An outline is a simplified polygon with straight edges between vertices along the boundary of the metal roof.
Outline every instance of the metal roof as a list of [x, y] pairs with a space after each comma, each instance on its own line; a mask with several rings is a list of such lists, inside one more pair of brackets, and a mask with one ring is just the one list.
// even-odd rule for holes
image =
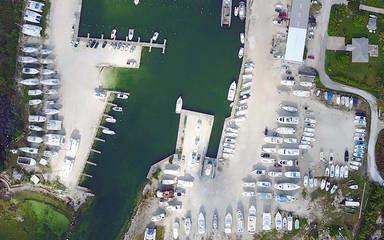
[[293, 0], [291, 14], [290, 19], [290, 23], [289, 27], [302, 28], [306, 29], [307, 27], [309, 16], [309, 11], [311, 3], [310, 0]]
[[352, 38], [352, 44], [348, 44], [346, 50], [348, 51], [352, 51], [352, 62], [368, 62], [369, 58], [368, 53], [368, 39], [364, 37], [360, 38]]

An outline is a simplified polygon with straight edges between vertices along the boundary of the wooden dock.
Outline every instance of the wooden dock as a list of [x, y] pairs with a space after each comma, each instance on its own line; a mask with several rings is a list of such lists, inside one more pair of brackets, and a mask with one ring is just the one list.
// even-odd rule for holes
[[95, 137], [95, 140], [103, 142], [106, 142], [104, 141], [106, 140], [102, 139]]
[[101, 151], [96, 150], [94, 149], [90, 149], [90, 151], [100, 154], [101, 154]]

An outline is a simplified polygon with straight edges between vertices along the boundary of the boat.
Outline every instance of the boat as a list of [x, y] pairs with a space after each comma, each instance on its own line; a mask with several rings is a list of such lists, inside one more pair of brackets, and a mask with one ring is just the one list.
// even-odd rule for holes
[[41, 49], [40, 52], [40, 54], [45, 55], [51, 54], [53, 52], [52, 49]]
[[128, 38], [130, 40], [132, 40], [134, 35], [134, 29], [129, 29]]
[[284, 116], [280, 116], [275, 120], [278, 122], [284, 124], [295, 124], [295, 125], [299, 123], [299, 119], [298, 117]]
[[261, 187], [266, 188], [271, 186], [271, 182], [265, 181], [258, 181], [257, 184], [258, 187]]
[[250, 174], [257, 175], [265, 175], [266, 174], [266, 170], [261, 170], [255, 169], [257, 170], [253, 170]]
[[30, 106], [38, 105], [38, 104], [42, 103], [42, 100], [40, 99], [30, 99], [32, 100], [28, 100], [30, 101], [28, 102]]
[[283, 142], [283, 138], [279, 137], [275, 137], [267, 136], [268, 137], [264, 137], [264, 141], [268, 143], [275, 144], [282, 144]]
[[269, 213], [263, 213], [262, 220], [263, 218], [263, 223], [262, 228], [264, 231], [268, 231], [271, 230], [271, 214]]
[[355, 166], [359, 167], [363, 165], [361, 164], [363, 163], [355, 161], [351, 161], [350, 163], [351, 165], [349, 166]]
[[119, 93], [115, 96], [119, 99], [128, 99], [128, 95], [129, 94]]
[[18, 156], [17, 160], [17, 164], [27, 166], [32, 166], [36, 164], [36, 160], [32, 158], [28, 157]]
[[18, 62], [25, 63], [36, 63], [38, 60], [35, 58], [27, 56], [19, 56], [18, 58]]
[[46, 121], [46, 117], [37, 115], [30, 115], [28, 119], [30, 123], [31, 122], [44, 122]]
[[179, 224], [176, 220], [173, 225], [173, 239], [178, 239], [179, 235], [178, 231], [179, 229]]
[[282, 177], [282, 172], [274, 171], [270, 171], [269, 173], [268, 171], [268, 176], [273, 177]]
[[111, 37], [109, 38], [114, 39], [116, 38], [116, 36], [117, 30], [115, 29], [114, 28], [111, 32]]
[[261, 161], [264, 163], [269, 164], [273, 164], [277, 161], [275, 159], [269, 158], [261, 158]]
[[275, 198], [276, 201], [279, 202], [292, 202], [297, 200], [298, 199], [290, 195], [277, 195]]
[[28, 24], [24, 24], [22, 27], [22, 33], [29, 36], [36, 37], [41, 37], [41, 35], [40, 33], [42, 29], [42, 27], [34, 25]]
[[212, 226], [213, 230], [217, 230], [218, 228], [218, 218], [216, 213], [214, 213], [212, 222]]
[[185, 232], [186, 236], [188, 237], [190, 233], [191, 227], [191, 218], [189, 217], [187, 217], [185, 221], [185, 226], [184, 224]]
[[237, 221], [237, 232], [238, 234], [242, 234], [244, 231], [244, 218], [242, 212], [239, 210], [237, 210], [237, 215], [236, 213]]
[[277, 149], [275, 148], [262, 147], [262, 151], [268, 153], [277, 153]]
[[311, 123], [314, 124], [318, 122], [314, 119], [310, 118], [306, 118], [305, 117], [304, 122], [309, 123]]
[[256, 209], [254, 205], [251, 205], [248, 212], [248, 225], [247, 223], [248, 228], [248, 232], [252, 234], [256, 232]]
[[228, 212], [226, 215], [225, 220], [225, 224], [224, 229], [226, 234], [231, 234], [232, 232], [232, 214]]
[[51, 59], [46, 59], [48, 58], [44, 59], [40, 59], [39, 62], [42, 64], [47, 64], [45, 65], [49, 64], [53, 64], [55, 62]]
[[298, 84], [300, 84], [300, 86], [307, 87], [312, 87], [314, 85], [313, 82], [306, 81], [302, 81]]
[[272, 193], [257, 193], [257, 196], [264, 200], [267, 200], [272, 199], [273, 196]]
[[293, 95], [301, 97], [310, 97], [311, 94], [310, 91], [300, 90], [294, 90], [293, 93]]
[[337, 185], [333, 185], [332, 190], [331, 188], [330, 194], [333, 194], [337, 189]]
[[287, 227], [288, 231], [292, 231], [293, 225], [293, 218], [290, 212], [288, 215], [287, 222], [288, 220], [288, 224]]
[[112, 130], [105, 128], [101, 131], [105, 134], [110, 135], [115, 135], [115, 132]]
[[356, 184], [352, 185], [348, 187], [353, 190], [357, 190], [358, 189], [358, 185]]
[[59, 113], [59, 110], [51, 108], [45, 108], [47, 109], [43, 109], [43, 113], [47, 115], [54, 115]]
[[40, 71], [34, 68], [25, 67], [22, 69], [22, 73], [24, 74], [33, 75], [40, 73], [38, 72]]
[[28, 95], [31, 96], [37, 96], [42, 94], [43, 92], [40, 90], [28, 90]]
[[309, 132], [314, 133], [315, 131], [315, 129], [314, 128], [306, 127], [304, 129], [305, 132]]
[[22, 147], [18, 149], [20, 150], [20, 151], [31, 154], [37, 154], [39, 153], [39, 149], [38, 148], [26, 147]]
[[244, 54], [244, 48], [242, 47], [240, 47], [238, 54], [238, 58], [241, 59], [242, 59], [242, 58]]
[[[232, 15], [231, 16], [232, 6], [232, 0], [222, 0], [221, 18], [221, 22], [220, 24], [222, 28], [230, 28], [231, 23], [231, 19]], [[236, 10], [235, 8], [235, 12], [236, 14]]]
[[297, 144], [298, 142], [297, 138], [285, 138], [283, 139], [284, 143], [293, 144]]
[[287, 191], [291, 191], [299, 189], [300, 187], [299, 185], [292, 183], [281, 183], [279, 184], [275, 184], [274, 187], [275, 189], [280, 190]]
[[245, 40], [245, 34], [244, 33], [240, 33], [240, 40], [241, 44], [244, 44]]
[[107, 122], [112, 123], [116, 123], [116, 119], [112, 117], [108, 117], [104, 120]]
[[333, 164], [330, 166], [330, 177], [333, 178], [335, 173], [334, 172], [334, 168], [335, 168]]
[[256, 183], [254, 182], [244, 182], [243, 185], [245, 187], [255, 187], [256, 185]]
[[309, 187], [312, 188], [313, 188], [314, 180], [312, 176], [310, 176], [309, 179]]
[[329, 177], [330, 175], [330, 171], [329, 167], [326, 167], [325, 171], [325, 175], [324, 173], [325, 177]]
[[138, 0], [134, 0], [134, 4], [137, 6], [138, 5], [140, 1]]
[[283, 219], [282, 224], [283, 229], [287, 229], [287, 219], [284, 215]]
[[276, 132], [283, 135], [294, 134], [295, 134], [296, 131], [295, 128], [289, 127], [280, 127], [276, 129]]
[[304, 175], [303, 181], [304, 187], [307, 187], [308, 185], [308, 175]]
[[348, 166], [345, 166], [344, 171], [344, 178], [348, 178]]
[[300, 178], [300, 172], [289, 171], [284, 173], [285, 177], [290, 178]]
[[340, 169], [339, 165], [336, 165], [335, 168], [335, 178], [339, 178], [340, 174]]
[[45, 80], [41, 80], [40, 83], [47, 86], [55, 86], [60, 84], [60, 80], [58, 79], [43, 79]]
[[74, 138], [70, 138], [67, 150], [66, 151], [66, 157], [69, 158], [75, 159], [75, 158], [77, 154], [78, 148], [80, 143], [80, 139]]
[[330, 152], [329, 157], [329, 164], [333, 164], [334, 157], [333, 152]]
[[238, 7], [234, 7], [234, 16], [236, 16], [237, 18], [239, 9]]
[[282, 229], [282, 217], [279, 211], [278, 210], [275, 216], [275, 225], [277, 231], [278, 229], [278, 231]]
[[43, 152], [43, 155], [44, 157], [53, 158], [58, 156], [58, 152], [54, 151], [51, 151], [47, 150]]
[[29, 125], [28, 128], [33, 131], [43, 131], [43, 128], [40, 127], [35, 125]]
[[359, 167], [354, 165], [350, 165], [350, 169], [353, 170], [357, 170], [355, 171], [359, 170]]
[[35, 136], [28, 136], [27, 139], [28, 142], [35, 143], [41, 143], [43, 142], [43, 138]]
[[55, 71], [50, 69], [42, 69], [40, 73], [42, 75], [50, 75], [55, 73]]
[[310, 142], [315, 142], [316, 140], [316, 139], [312, 137], [302, 136], [302, 140]]
[[123, 108], [121, 107], [116, 106], [111, 108], [113, 109], [111, 110], [118, 112], [122, 112], [123, 110]]
[[21, 48], [22, 52], [27, 53], [34, 53], [38, 51], [38, 48], [32, 47], [23, 47]]
[[287, 86], [294, 86], [295, 85], [295, 81], [294, 80], [282, 79], [281, 82], [282, 85]]
[[323, 190], [324, 190], [326, 184], [326, 180], [327, 179], [323, 178], [320, 185], [320, 189]]
[[157, 222], [161, 221], [165, 219], [165, 213], [162, 213], [158, 214], [154, 216], [151, 217], [151, 221], [153, 222]]
[[299, 220], [300, 219], [296, 218], [295, 223], [295, 228], [297, 231], [300, 227], [299, 223], [300, 225], [299, 221]]
[[251, 197], [255, 196], [255, 192], [253, 191], [245, 191], [241, 194], [246, 197]]
[[243, 21], [245, 19], [246, 15], [246, 7], [244, 2], [242, 1], [240, 1], [239, 4], [239, 11], [238, 15], [241, 21]]
[[236, 90], [236, 83], [237, 82], [233, 81], [230, 86], [228, 91], [227, 100], [229, 101], [233, 101], [235, 96]]
[[325, 190], [328, 191], [329, 191], [330, 187], [330, 182], [328, 181], [327, 180]]
[[289, 148], [281, 148], [283, 149], [278, 149], [278, 153], [279, 155], [288, 156], [298, 156], [299, 154], [300, 149], [299, 151], [299, 149]]
[[292, 112], [293, 113], [298, 111], [298, 109], [296, 107], [288, 105], [281, 105], [281, 108], [286, 111], [288, 112]]
[[175, 111], [177, 114], [180, 114], [182, 109], [183, 103], [182, 97], [180, 95], [176, 102], [176, 106]]
[[198, 222], [198, 233], [200, 234], [204, 234], [205, 232], [205, 217], [203, 213], [201, 212], [199, 213]]
[[156, 228], [146, 228], [144, 235], [144, 240], [155, 240], [156, 238]]
[[315, 135], [313, 132], [303, 132], [303, 136], [312, 137], [316, 136]]
[[159, 33], [158, 32], [154, 32], [152, 39], [152, 41], [156, 41], [159, 35]]
[[356, 128], [355, 131], [357, 133], [365, 133], [366, 130], [363, 128]]

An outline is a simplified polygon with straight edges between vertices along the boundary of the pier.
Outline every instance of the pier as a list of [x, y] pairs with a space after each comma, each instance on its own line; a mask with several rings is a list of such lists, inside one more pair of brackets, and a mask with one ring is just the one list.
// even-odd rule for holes
[[101, 154], [101, 151], [96, 150], [91, 148], [90, 151], [100, 154]]
[[86, 161], [86, 163], [94, 166], [97, 166], [97, 164], [90, 161]]
[[118, 105], [113, 103], [108, 102], [105, 104], [110, 105], [114, 107], [116, 107]]
[[84, 173], [80, 174], [83, 176], [85, 176], [91, 178], [94, 176]]
[[119, 91], [107, 90], [110, 92], [116, 94], [124, 94], [129, 96], [131, 94], [128, 92], [123, 92]]
[[95, 139], [96, 141], [105, 142], [105, 140], [100, 138], [95, 137]]

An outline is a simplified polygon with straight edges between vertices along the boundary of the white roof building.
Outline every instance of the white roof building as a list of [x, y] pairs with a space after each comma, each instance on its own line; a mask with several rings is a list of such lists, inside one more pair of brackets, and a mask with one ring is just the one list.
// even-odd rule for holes
[[284, 60], [290, 62], [299, 63], [303, 63], [303, 57], [305, 45], [307, 29], [308, 22], [309, 16], [309, 11], [311, 2], [307, 0], [293, 0], [289, 28], [286, 48]]

